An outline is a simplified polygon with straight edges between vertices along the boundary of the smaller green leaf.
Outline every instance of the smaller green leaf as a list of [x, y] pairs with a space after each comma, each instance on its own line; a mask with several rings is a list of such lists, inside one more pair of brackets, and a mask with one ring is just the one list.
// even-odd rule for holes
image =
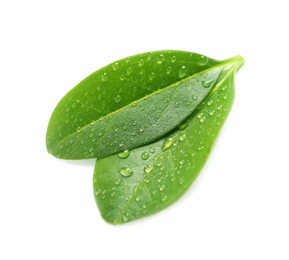
[[[94, 185], [95, 198], [100, 211], [103, 218], [107, 221], [114, 224], [125, 223], [157, 212], [165, 208], [177, 200], [189, 187], [198, 175], [206, 161], [219, 132], [224, 122], [228, 115], [234, 99], [234, 76], [236, 69], [244, 63], [242, 57], [235, 57], [226, 66], [222, 68], [222, 72], [210, 94], [183, 124], [171, 134], [153, 143], [116, 155], [101, 159], [96, 162], [93, 181]], [[211, 79], [209, 77], [205, 83]]]

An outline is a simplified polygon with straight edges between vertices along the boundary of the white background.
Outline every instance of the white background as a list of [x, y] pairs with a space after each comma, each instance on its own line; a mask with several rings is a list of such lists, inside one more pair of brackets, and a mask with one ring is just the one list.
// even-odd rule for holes
[[[289, 88], [288, 57], [288, 27], [289, 23], [287, 1], [276, 0], [272, 1], [181, 1], [32, 1], [0, 1], [0, 111], [1, 115], [0, 142], [1, 161], [0, 168], [0, 259], [174, 259], [231, 259], [268, 259], [289, 260], [289, 153], [288, 100]], [[92, 72], [113, 61], [133, 54], [160, 49], [175, 49], [196, 52], [218, 59], [224, 59], [239, 54], [247, 60], [236, 76], [236, 99], [230, 115], [207, 163], [197, 180], [180, 200], [168, 209], [151, 217], [120, 226], [113, 226], [103, 221], [94, 202], [92, 179], [94, 161], [68, 162], [58, 160], [47, 154], [45, 144], [46, 127], [51, 114], [58, 101], [77, 83]]]

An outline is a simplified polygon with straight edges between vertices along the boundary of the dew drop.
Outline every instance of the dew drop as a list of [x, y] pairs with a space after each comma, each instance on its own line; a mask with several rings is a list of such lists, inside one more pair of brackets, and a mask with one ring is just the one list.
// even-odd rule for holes
[[119, 172], [122, 176], [126, 177], [130, 177], [133, 173], [130, 168], [126, 167], [122, 167], [124, 168], [121, 168]]
[[141, 156], [143, 160], [147, 160], [150, 156], [149, 153], [145, 152], [143, 152]]
[[210, 106], [213, 104], [213, 100], [209, 100], [211, 101], [208, 101], [207, 105]]
[[142, 197], [138, 196], [134, 199], [138, 202], [142, 199], [140, 198]]
[[222, 109], [222, 105], [220, 105], [220, 107], [219, 105], [217, 109], [220, 110]]
[[128, 222], [129, 220], [129, 214], [127, 213], [123, 215], [123, 220], [124, 222]]
[[182, 78], [186, 76], [187, 74], [187, 70], [186, 66], [182, 66], [179, 70], [179, 77]]
[[172, 71], [172, 67], [169, 66], [166, 71], [167, 74], [170, 74]]
[[95, 195], [99, 195], [101, 192], [101, 190], [100, 189], [96, 189], [95, 191]]
[[152, 81], [155, 77], [155, 73], [153, 71], [149, 76], [149, 80]]
[[146, 173], [150, 173], [153, 169], [153, 165], [149, 165], [145, 166], [144, 170], [145, 172]]
[[101, 76], [101, 80], [104, 82], [108, 80], [108, 78], [107, 73], [103, 73]]
[[226, 84], [223, 88], [222, 86], [222, 90], [224, 91], [228, 88]]
[[120, 185], [121, 181], [122, 180], [118, 179], [115, 181], [115, 185], [118, 185], [116, 186]]
[[180, 141], [184, 141], [185, 140], [187, 136], [184, 134], [180, 136], [179, 139]]
[[162, 200], [163, 202], [167, 200], [168, 198], [166, 195], [162, 197]]
[[160, 54], [157, 59], [157, 62], [158, 64], [162, 64], [165, 58], [163, 54]]
[[141, 58], [138, 62], [138, 66], [140, 66], [140, 67], [144, 65], [144, 60], [142, 59]]
[[209, 88], [212, 84], [213, 82], [213, 80], [203, 80], [202, 82], [202, 86], [205, 88]]
[[201, 56], [198, 61], [198, 64], [201, 65], [206, 65], [209, 61], [209, 59], [207, 57], [203, 56]]
[[163, 145], [162, 150], [163, 151], [167, 150], [168, 149], [172, 146], [174, 142], [174, 138], [170, 137], [168, 138], [166, 138]]
[[120, 153], [118, 153], [118, 157], [121, 159], [125, 159], [129, 157], [130, 153], [130, 151], [128, 150], [126, 150]]
[[152, 147], [148, 150], [152, 153], [154, 153], [156, 149], [154, 148], [156, 147]]
[[179, 107], [179, 102], [175, 102], [174, 107], [177, 107], [175, 108]]
[[125, 76], [123, 75], [121, 75], [120, 78], [121, 81], [124, 81], [125, 80]]
[[176, 56], [172, 56], [171, 61], [173, 64], [176, 60]]
[[127, 75], [130, 75], [132, 72], [132, 68], [128, 68], [126, 71]]
[[206, 118], [207, 117], [203, 117], [201, 118], [200, 119], [201, 124], [202, 123], [205, 122]]
[[144, 132], [145, 128], [144, 126], [141, 126], [139, 130], [141, 133]]
[[119, 66], [118, 62], [116, 62], [112, 64], [112, 68], [115, 72], [117, 70]]
[[198, 114], [197, 116], [199, 119], [203, 117], [203, 113]]
[[193, 97], [194, 100], [197, 100], [198, 99], [198, 95], [196, 94], [194, 94]]
[[159, 189], [161, 191], [163, 191], [165, 189], [165, 185], [161, 185]]
[[209, 116], [210, 114], [211, 116], [214, 115], [215, 111], [213, 110], [209, 112]]
[[114, 101], [117, 103], [119, 103], [121, 101], [121, 97], [122, 96], [118, 95], [114, 97]]

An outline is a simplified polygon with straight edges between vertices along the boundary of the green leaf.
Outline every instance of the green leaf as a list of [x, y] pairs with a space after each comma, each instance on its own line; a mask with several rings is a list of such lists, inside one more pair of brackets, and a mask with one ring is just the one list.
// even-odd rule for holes
[[[234, 97], [234, 76], [236, 69], [240, 67], [243, 63], [243, 59], [239, 56], [225, 62], [226, 66], [215, 65], [222, 70], [209, 94], [204, 100], [179, 127], [169, 134], [153, 143], [139, 147], [130, 151], [98, 160], [95, 166], [93, 182], [96, 201], [102, 216], [106, 221], [115, 224], [123, 223], [137, 219], [154, 213], [168, 206], [177, 200], [189, 187], [198, 175], [205, 163], [220, 130], [231, 109]], [[211, 79], [211, 75], [204, 71], [195, 77], [196, 81], [199, 77], [208, 76], [206, 83]]]
[[95, 72], [82, 81], [74, 88], [59, 102], [52, 115], [48, 126], [46, 140], [47, 150], [53, 155], [59, 158], [71, 159], [103, 158], [130, 149], [137, 148], [155, 141], [164, 136], [174, 129], [191, 114], [207, 96], [214, 87], [221, 71], [231, 60], [217, 61], [195, 53], [179, 51], [157, 51], [137, 55], [117, 61]]

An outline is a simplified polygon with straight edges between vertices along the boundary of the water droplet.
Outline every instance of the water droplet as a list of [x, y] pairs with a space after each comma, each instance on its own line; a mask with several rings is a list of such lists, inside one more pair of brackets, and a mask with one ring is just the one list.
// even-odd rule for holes
[[174, 142], [174, 138], [170, 137], [168, 138], [166, 138], [163, 145], [162, 150], [163, 151], [167, 150], [168, 149], [172, 146]]
[[180, 136], [179, 139], [180, 141], [184, 141], [185, 140], [187, 136], [184, 134]]
[[198, 99], [198, 95], [196, 94], [194, 94], [193, 97], [194, 100], [197, 100]]
[[154, 153], [156, 149], [154, 148], [156, 147], [152, 147], [148, 150], [152, 153]]
[[125, 76], [123, 75], [121, 75], [120, 78], [121, 81], [124, 81], [125, 80]]
[[165, 185], [161, 185], [159, 189], [161, 191], [163, 191], [165, 189]]
[[142, 59], [141, 58], [138, 62], [138, 66], [140, 66], [140, 67], [144, 65], [144, 60]]
[[176, 60], [176, 56], [172, 56], [171, 61], [173, 64]]
[[172, 71], [172, 67], [169, 66], [166, 71], [167, 74], [170, 74]]
[[101, 193], [101, 190], [100, 189], [96, 189], [95, 191], [95, 195], [97, 195]]
[[123, 215], [123, 220], [124, 222], [128, 222], [129, 220], [129, 214], [127, 213]]
[[199, 119], [203, 117], [203, 113], [198, 114], [197, 116]]
[[155, 73], [153, 71], [149, 76], [149, 80], [151, 80], [152, 81], [155, 77]]
[[202, 123], [205, 122], [206, 118], [207, 117], [203, 117], [201, 118], [200, 119], [201, 124]]
[[209, 116], [210, 114], [211, 116], [214, 115], [215, 111], [213, 110], [209, 112]]
[[130, 75], [132, 72], [132, 68], [128, 68], [126, 71], [127, 75]]
[[207, 105], [210, 106], [213, 104], [213, 100], [209, 100], [211, 101], [208, 101]]
[[162, 200], [163, 202], [167, 200], [168, 198], [166, 195], [162, 197]]
[[145, 172], [146, 173], [150, 173], [153, 169], [153, 165], [149, 165], [145, 166], [144, 170]]
[[198, 61], [198, 64], [201, 65], [206, 65], [209, 61], [209, 59], [207, 57], [203, 56], [201, 56]]
[[116, 62], [112, 64], [112, 68], [115, 72], [117, 70], [119, 66], [118, 62]]
[[186, 161], [182, 160], [178, 163], [181, 165], [185, 163], [185, 162]]
[[130, 151], [128, 150], [126, 150], [120, 153], [118, 153], [118, 157], [122, 159], [125, 159], [129, 157], [130, 153]]
[[126, 177], [130, 177], [133, 173], [130, 168], [126, 167], [122, 167], [124, 168], [121, 168], [119, 172], [122, 176]]
[[205, 88], [209, 88], [212, 84], [213, 82], [213, 80], [203, 80], [202, 82], [202, 86]]
[[217, 109], [220, 110], [222, 109], [222, 105], [220, 105], [220, 107], [219, 105]]
[[108, 80], [108, 78], [107, 73], [103, 73], [101, 77], [101, 80], [104, 82]]
[[227, 85], [225, 86], [223, 86], [222, 89], [224, 91], [228, 88]]
[[145, 128], [144, 126], [141, 126], [139, 130], [140, 132], [144, 132]]
[[160, 54], [157, 59], [157, 62], [158, 64], [162, 64], [165, 58], [163, 54]]
[[149, 153], [145, 152], [143, 152], [141, 156], [142, 158], [142, 159], [146, 160], [150, 157]]
[[142, 197], [138, 196], [134, 199], [138, 202], [142, 199], [140, 198]]
[[121, 101], [121, 97], [122, 96], [118, 95], [114, 97], [114, 101], [117, 103], [119, 103]]
[[182, 78], [186, 76], [187, 74], [187, 70], [186, 66], [182, 66], [179, 70], [179, 77]]
[[115, 181], [115, 185], [118, 185], [116, 186], [120, 185], [121, 181], [122, 180], [118, 179]]

